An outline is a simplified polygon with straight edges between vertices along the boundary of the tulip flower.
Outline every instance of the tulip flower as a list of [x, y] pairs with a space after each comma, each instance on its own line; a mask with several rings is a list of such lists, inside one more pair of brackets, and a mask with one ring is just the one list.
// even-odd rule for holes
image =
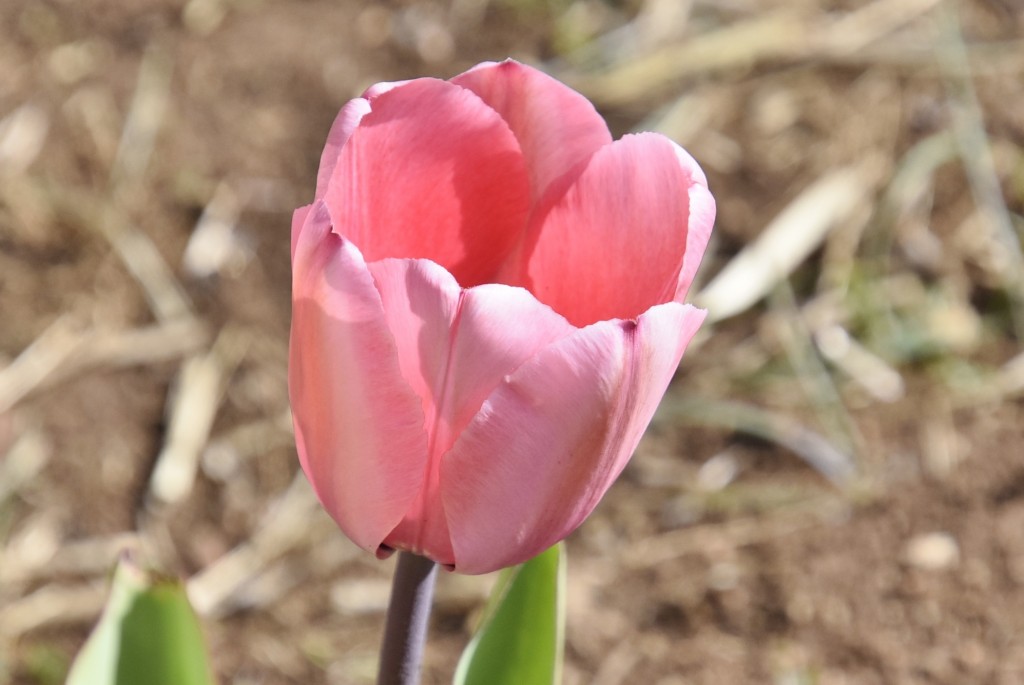
[[613, 141], [603, 120], [583, 96], [534, 68], [510, 61], [482, 64], [448, 81], [426, 78], [376, 85], [344, 106], [330, 130], [320, 165], [314, 202], [295, 211], [292, 233], [293, 301], [289, 382], [299, 459], [322, 504], [354, 543], [383, 557], [396, 549], [414, 552], [462, 573], [484, 573], [524, 561], [567, 536], [588, 516], [627, 463], [705, 313], [683, 302], [711, 232], [716, 207], [700, 167], [685, 151], [664, 136], [645, 132]]

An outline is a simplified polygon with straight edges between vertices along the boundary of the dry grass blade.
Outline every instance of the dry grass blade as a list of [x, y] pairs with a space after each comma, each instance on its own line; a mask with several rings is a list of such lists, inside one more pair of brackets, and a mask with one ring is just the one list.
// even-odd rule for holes
[[999, 378], [997, 385], [1000, 391], [1004, 393], [1008, 396], [1019, 396], [1024, 393], [1024, 353], [1020, 353], [1010, 360], [1000, 369]]
[[868, 199], [869, 191], [880, 175], [880, 165], [870, 161], [858, 166], [844, 168], [833, 172], [809, 186], [770, 223], [755, 241], [740, 252], [694, 299], [700, 306], [709, 309], [709, 321], [719, 321], [741, 313], [760, 300], [784, 279], [820, 245], [829, 231]]
[[92, 576], [106, 575], [111, 569], [113, 562], [123, 550], [140, 548], [140, 541], [137, 533], [118, 533], [112, 535], [61, 543], [49, 554], [34, 558], [24, 555], [16, 555], [0, 568], [0, 584], [5, 586], [16, 583], [37, 582], [41, 579], [48, 579], [63, 575]]
[[[941, 166], [954, 160], [958, 154], [955, 138], [949, 131], [944, 130], [921, 140], [908, 150], [894, 170], [879, 204], [879, 214], [877, 221], [887, 228], [920, 199], [920, 197], [932, 188], [934, 175]], [[890, 237], [891, 231], [887, 230], [885, 234]]]
[[60, 380], [93, 368], [121, 368], [133, 366], [142, 366], [178, 358], [201, 348], [210, 340], [210, 331], [201, 321], [191, 317], [185, 317], [154, 325], [119, 331], [94, 331], [85, 335], [77, 353], [57, 374]]
[[49, 118], [43, 109], [33, 104], [24, 104], [0, 120], [0, 174], [11, 175], [23, 173], [38, 156], [44, 145], [49, 128]]
[[0, 371], [0, 414], [4, 413], [42, 384], [80, 347], [83, 338], [76, 325], [69, 316], [61, 316], [9, 365]]
[[[44, 436], [37, 430], [28, 430], [21, 434], [5, 454], [0, 454], [0, 505], [12, 495], [18, 492], [20, 488], [29, 483], [42, 471], [50, 457], [51, 448]], [[4, 577], [9, 561], [5, 561], [5, 565], [0, 567], [0, 580]]]
[[768, 17], [750, 20], [695, 37], [688, 41], [671, 45], [613, 68], [604, 73], [575, 77], [570, 74], [565, 75], [565, 79], [590, 98], [606, 106], [614, 106], [655, 97], [686, 76], [718, 70], [746, 68], [764, 59], [798, 56], [804, 52], [803, 43], [808, 27], [802, 18], [786, 14], [776, 14]]
[[114, 206], [112, 202], [101, 199], [83, 190], [59, 184], [42, 185], [49, 202], [62, 216], [73, 224], [103, 236], [111, 245], [129, 272], [141, 287], [151, 309], [159, 320], [167, 322], [193, 316], [191, 304], [183, 288], [151, 239], [131, 224], [121, 210]]
[[228, 432], [213, 439], [203, 452], [201, 463], [204, 473], [209, 477], [224, 483], [234, 477], [240, 465], [246, 460], [265, 453], [270, 450], [293, 445], [293, 430], [291, 412], [287, 410], [276, 417], [268, 419], [263, 419], [236, 427]]
[[145, 235], [133, 227], [129, 227], [113, 209], [109, 208], [101, 224], [103, 232], [127, 268], [141, 286], [154, 313], [162, 322], [191, 316], [191, 305], [182, 287], [152, 241]]
[[693, 423], [710, 426], [715, 426], [751, 435], [782, 446], [791, 451], [840, 488], [849, 486], [857, 472], [851, 457], [836, 447], [827, 439], [790, 418], [747, 404], [703, 399], [683, 400], [666, 399], [656, 415], [655, 421]]
[[159, 47], [151, 45], [145, 53], [139, 67], [136, 87], [111, 174], [111, 186], [116, 190], [127, 184], [137, 184], [144, 176], [154, 147], [156, 138], [165, 116], [170, 95], [171, 75], [171, 62]]
[[905, 386], [902, 376], [882, 359], [868, 350], [853, 338], [845, 329], [838, 325], [824, 327], [814, 332], [814, 340], [817, 348], [824, 357], [875, 398], [883, 402], [895, 402], [905, 395]]
[[597, 672], [591, 685], [618, 685], [631, 681], [631, 675], [637, 664], [643, 657], [642, 653], [638, 650], [632, 640], [627, 639], [622, 642], [606, 656]]
[[202, 452], [208, 441], [210, 431], [228, 379], [242, 359], [247, 346], [243, 332], [227, 327], [219, 336], [212, 349], [207, 353], [191, 357], [183, 364], [174, 389], [174, 396], [169, 413], [169, 424], [166, 441], [158, 457], [150, 483], [149, 493], [157, 503], [167, 504], [182, 501], [191, 491]]
[[652, 131], [660, 133], [685, 146], [709, 129], [723, 98], [720, 93], [710, 94], [706, 92], [697, 92], [684, 95], [676, 99], [671, 103], [655, 112], [635, 127], [634, 131]]
[[38, 385], [37, 389], [45, 389], [67, 381], [95, 369], [115, 369], [147, 365], [176, 359], [198, 350], [208, 343], [210, 335], [207, 327], [195, 318], [186, 317], [159, 324], [120, 331], [102, 331], [96, 330], [82, 333], [75, 350], [58, 368]]
[[954, 131], [968, 176], [975, 201], [991, 228], [1003, 254], [1000, 276], [1011, 298], [1015, 332], [1019, 340], [1024, 340], [1024, 254], [1003, 195], [980, 105], [975, 90], [967, 51], [957, 15], [957, 7], [947, 6], [943, 14], [941, 41], [944, 48], [938, 54], [950, 92], [958, 106], [954, 108]]
[[65, 586], [51, 585], [45, 586], [18, 600], [10, 603], [0, 609], [0, 636], [16, 637], [25, 633], [46, 626], [66, 625], [93, 622], [101, 610], [106, 596], [106, 589], [103, 583], [85, 585]]
[[163, 322], [192, 315], [192, 307], [182, 287], [152, 241], [129, 222], [120, 206], [122, 201], [132, 197], [139, 188], [148, 166], [159, 130], [165, 117], [170, 90], [171, 64], [167, 56], [157, 47], [150, 46], [141, 62], [134, 96], [111, 172], [112, 200], [102, 201], [85, 191], [57, 185], [46, 188], [51, 202], [76, 223], [99, 233], [107, 239], [132, 275], [140, 285], [155, 315]]
[[[870, 5], [835, 19], [825, 19], [784, 11], [747, 20], [677, 42], [612, 67], [606, 72], [570, 79], [576, 87], [593, 99], [610, 106], [657, 98], [686, 77], [716, 71], [745, 69], [759, 63], [774, 60], [812, 59], [845, 61], [936, 7], [941, 0], [877, 0]], [[926, 64], [923, 54], [918, 64]]]
[[271, 506], [259, 525], [248, 540], [190, 579], [188, 583], [188, 594], [193, 605], [200, 614], [218, 616], [228, 613], [236, 606], [233, 600], [240, 589], [263, 572], [268, 563], [304, 540], [309, 529], [309, 518], [317, 510], [318, 502], [303, 474], [299, 473], [286, 491]]
[[832, 55], [852, 54], [861, 50], [876, 41], [908, 24], [940, 4], [941, 0], [877, 0], [872, 3], [837, 19], [829, 24], [825, 32], [817, 36], [817, 49]]
[[235, 230], [241, 209], [239, 199], [227, 184], [220, 184], [200, 217], [185, 249], [182, 261], [185, 271], [195, 278], [207, 278], [219, 272], [234, 259], [236, 259], [240, 250]]
[[307, 561], [296, 557], [285, 557], [259, 568], [258, 572], [235, 589], [227, 603], [220, 605], [214, 613], [218, 616], [222, 616], [229, 612], [257, 609], [268, 607], [311, 578], [312, 572]]
[[36, 393], [65, 382], [96, 368], [121, 368], [145, 365], [177, 358], [201, 348], [208, 340], [209, 334], [205, 326], [191, 316], [161, 324], [124, 331], [79, 331], [68, 317], [63, 317], [46, 331], [9, 366], [0, 371], [0, 414]]
[[[898, 40], [896, 36], [889, 40], [878, 42], [855, 52], [825, 50], [816, 56], [819, 62], [850, 67], [882, 67], [892, 70], [906, 71], [923, 75], [936, 71], [935, 56], [947, 51], [942, 48], [937, 48], [932, 39], [922, 35], [913, 37], [901, 35]], [[974, 72], [987, 74], [1018, 74], [1024, 71], [1024, 40], [1009, 40], [972, 43], [967, 50], [967, 58]]]
[[731, 520], [724, 523], [703, 525], [671, 531], [646, 538], [624, 548], [619, 557], [619, 567], [624, 570], [648, 568], [688, 554], [702, 553], [719, 545], [742, 546], [755, 544], [765, 540], [786, 535], [821, 524], [821, 517], [814, 515], [821, 512], [823, 503], [816, 501], [808, 505], [793, 506], [765, 518], [743, 518]]
[[774, 315], [767, 319], [772, 331], [784, 350], [798, 382], [806, 397], [809, 407], [813, 409], [830, 438], [842, 445], [843, 450], [857, 456], [864, 443], [837, 387], [835, 380], [819, 355], [813, 343], [813, 333], [806, 319], [804, 311], [798, 308], [796, 298], [788, 281], [784, 281], [773, 291], [771, 301]]

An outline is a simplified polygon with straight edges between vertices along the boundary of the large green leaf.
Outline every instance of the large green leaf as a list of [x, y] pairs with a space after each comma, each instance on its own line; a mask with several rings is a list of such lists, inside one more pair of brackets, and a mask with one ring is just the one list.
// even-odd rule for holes
[[110, 597], [99, 622], [72, 666], [67, 685], [212, 685], [215, 681], [212, 675], [200, 627], [179, 580], [158, 577], [142, 569], [126, 554], [115, 571]]
[[564, 546], [560, 543], [520, 566], [504, 570], [492, 594], [479, 629], [462, 656], [455, 677], [455, 685], [556, 685], [560, 682], [564, 636], [565, 568]]

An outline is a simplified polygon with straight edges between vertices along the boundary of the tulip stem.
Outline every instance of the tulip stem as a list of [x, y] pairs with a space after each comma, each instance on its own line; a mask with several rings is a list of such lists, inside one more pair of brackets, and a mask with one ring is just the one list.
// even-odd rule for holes
[[405, 552], [399, 552], [387, 615], [377, 685], [417, 685], [420, 680], [421, 663], [427, 634], [433, 594], [437, 573], [437, 565], [429, 559]]

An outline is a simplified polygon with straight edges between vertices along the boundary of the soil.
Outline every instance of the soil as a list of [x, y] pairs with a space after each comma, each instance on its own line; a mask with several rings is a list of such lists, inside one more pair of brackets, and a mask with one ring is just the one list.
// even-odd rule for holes
[[[623, 57], [603, 35], [662, 2], [468, 0], [364, 3], [353, 0], [8, 0], [0, 5], [0, 587], [0, 685], [58, 683], [97, 615], [118, 542], [129, 538], [156, 564], [185, 578], [198, 578], [257, 536], [254, 575], [203, 618], [222, 683], [372, 683], [391, 565], [354, 549], [304, 494], [287, 420], [286, 363], [290, 300], [290, 210], [310, 200], [323, 139], [339, 107], [371, 83], [427, 75], [449, 77], [485, 59], [516, 57], [579, 81]], [[1020, 352], [991, 207], [971, 192], [979, 174], [955, 158], [925, 170], [917, 192], [893, 215], [884, 204], [912, 149], [938, 132], [970, 130], [968, 103], [929, 57], [908, 51], [842, 59], [797, 49], [670, 77], [648, 97], [598, 100], [617, 137], [684, 97], [696, 129], [677, 136], [706, 168], [719, 205], [716, 239], [700, 278], [705, 284], [809, 184], [831, 170], [872, 158], [878, 170], [860, 212], [851, 212], [769, 300], [713, 327], [689, 353], [634, 460], [592, 517], [570, 539], [566, 683], [686, 685], [730, 683], [1024, 685], [1024, 382], [1008, 363]], [[1019, 233], [1024, 205], [1024, 91], [1020, 90], [1022, 18], [1019, 2], [963, 2], [960, 13], [967, 42], [993, 46], [974, 81], [1001, 208]], [[190, 359], [214, 364], [212, 428], [195, 432], [204, 447], [195, 481], [178, 502], [157, 505], [150, 488], [159, 456], [176, 429], [170, 417]], [[423, 681], [448, 683], [492, 579], [443, 576]], [[647, 37], [637, 55], [759, 17], [796, 15], [826, 23], [868, 3], [807, 1], [790, 4], [694, 3], [682, 34]], [[902, 382], [888, 398], [815, 348], [816, 313], [823, 309]], [[811, 430], [849, 456], [853, 476], [833, 483], [779, 431], [748, 426], [744, 406]], [[204, 271], [184, 256], [195, 228], [226, 216], [225, 257]], [[11, 363], [34, 344], [57, 351], [36, 370], [17, 370], [26, 392], [11, 391]], [[96, 336], [155, 329], [157, 336], [100, 354]], [[933, 30], [945, 15], [928, 9], [911, 14], [903, 30]], [[39, 472], [18, 481], [19, 468], [36, 463]], [[699, 407], [726, 407], [711, 419]]]

